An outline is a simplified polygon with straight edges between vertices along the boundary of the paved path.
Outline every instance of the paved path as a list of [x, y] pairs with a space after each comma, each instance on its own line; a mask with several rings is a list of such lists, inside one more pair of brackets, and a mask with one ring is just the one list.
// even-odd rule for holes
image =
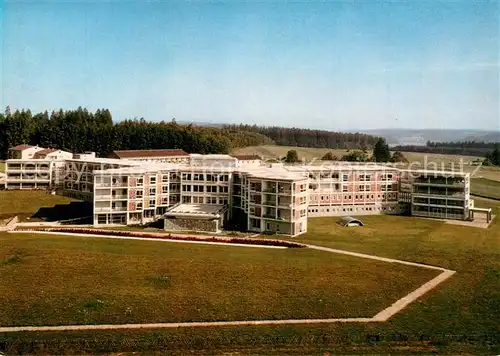
[[[143, 329], [177, 328], [188, 327], [213, 327], [236, 326], [280, 325], [347, 323], [361, 323], [384, 322], [396, 314], [400, 312], [407, 306], [452, 276], [455, 271], [445, 269], [440, 267], [376, 256], [348, 251], [313, 245], [305, 245], [309, 248], [322, 251], [387, 262], [442, 271], [439, 275], [418, 288], [370, 318], [305, 319], [271, 320], [233, 321], [207, 322], [160, 323], [138, 324], [113, 324], [89, 325], [36, 326], [0, 327], [0, 333], [19, 332], [66, 331], [93, 330]], [[177, 242], [188, 242], [186, 241], [174, 241]], [[150, 239], [157, 241], [159, 239]]]

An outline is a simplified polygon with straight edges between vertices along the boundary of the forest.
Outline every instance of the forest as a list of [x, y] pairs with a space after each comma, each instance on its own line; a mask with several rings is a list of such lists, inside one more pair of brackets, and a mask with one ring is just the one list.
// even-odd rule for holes
[[225, 125], [224, 128], [232, 130], [258, 133], [266, 136], [275, 142], [276, 145], [288, 146], [321, 148], [344, 149], [368, 149], [373, 148], [378, 139], [378, 137], [360, 133], [347, 133], [298, 128], [290, 128], [275, 126], [263, 126], [239, 124], [240, 125]]
[[266, 127], [246, 125], [227, 125], [214, 127], [179, 124], [174, 119], [170, 121], [150, 122], [143, 119], [129, 119], [114, 123], [111, 112], [107, 109], [99, 109], [93, 112], [81, 107], [73, 110], [59, 110], [48, 112], [33, 113], [29, 110], [18, 110], [11, 112], [8, 106], [4, 113], [0, 113], [0, 159], [7, 158], [9, 148], [21, 144], [29, 144], [75, 152], [95, 151], [100, 157], [105, 157], [114, 150], [154, 149], [165, 148], [180, 148], [189, 153], [228, 153], [232, 150], [239, 147], [277, 144], [307, 147], [348, 148], [368, 148], [374, 145], [376, 138], [369, 135], [278, 127]]

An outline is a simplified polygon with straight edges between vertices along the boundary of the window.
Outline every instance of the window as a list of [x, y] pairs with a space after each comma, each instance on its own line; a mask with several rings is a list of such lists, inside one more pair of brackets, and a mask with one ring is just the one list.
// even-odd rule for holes
[[162, 186], [162, 193], [168, 193], [168, 186]]
[[137, 181], [137, 186], [143, 186], [143, 178], [141, 177], [142, 178], [138, 178]]
[[349, 179], [348, 175], [343, 175], [343, 181], [348, 181], [348, 177]]
[[150, 184], [156, 184], [156, 176], [151, 176], [150, 179]]
[[371, 191], [371, 187], [372, 186], [369, 185], [365, 186], [365, 191]]
[[154, 188], [150, 188], [149, 191], [149, 195], [155, 195], [156, 193], [156, 189]]
[[154, 199], [150, 199], [149, 202], [149, 207], [155, 207], [155, 200]]
[[343, 187], [343, 192], [348, 192], [348, 187], [349, 186], [345, 185]]
[[307, 211], [304, 209], [302, 210], [300, 210], [300, 215], [301, 217], [305, 217], [307, 215]]
[[339, 173], [333, 173], [331, 177], [334, 179], [339, 179]]
[[207, 202], [209, 204], [217, 204], [217, 197], [208, 197]]
[[205, 187], [208, 189], [205, 191], [213, 193], [217, 193], [217, 186], [209, 186]]
[[193, 185], [193, 192], [204, 192], [204, 186], [200, 185]]
[[183, 196], [182, 198], [182, 202], [185, 203], [190, 204], [191, 202], [191, 196]]
[[307, 188], [307, 185], [305, 184], [301, 184], [300, 187], [300, 191], [302, 192], [306, 192]]
[[360, 185], [359, 187], [359, 191], [361, 192], [365, 191], [365, 186], [364, 185]]
[[185, 180], [191, 180], [191, 174], [189, 173], [183, 173], [182, 175], [182, 179]]
[[194, 196], [193, 199], [193, 203], [196, 204], [203, 204], [204, 199], [205, 198], [201, 197]]
[[204, 179], [204, 175], [202, 174], [193, 174], [193, 180], [198, 181], [203, 181]]
[[228, 193], [228, 187], [226, 186], [220, 186], [219, 189], [219, 193]]
[[191, 185], [182, 185], [182, 190], [185, 192], [190, 192], [191, 190]]
[[143, 196], [143, 190], [140, 190], [136, 191], [136, 198], [142, 198]]
[[178, 177], [177, 173], [172, 173], [174, 172], [170, 173], [170, 178], [171, 180], [175, 180], [179, 178]]
[[167, 175], [163, 175], [162, 178], [162, 182], [165, 183], [169, 182], [169, 176]]
[[324, 200], [324, 196], [323, 195], [320, 197], [321, 199], [322, 202]]

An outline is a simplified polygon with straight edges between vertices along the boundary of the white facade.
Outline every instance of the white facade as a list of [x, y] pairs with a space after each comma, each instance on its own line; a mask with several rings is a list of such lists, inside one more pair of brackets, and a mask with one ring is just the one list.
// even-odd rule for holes
[[9, 149], [9, 158], [12, 159], [32, 159], [35, 154], [40, 151], [45, 150], [45, 148], [36, 146], [26, 145], [23, 144]]
[[227, 218], [247, 230], [262, 233], [274, 233], [293, 236], [307, 232], [307, 218], [317, 216], [336, 216], [378, 214], [400, 214], [404, 212], [419, 216], [458, 219], [469, 219], [469, 174], [455, 174], [449, 177], [449, 172], [417, 171], [401, 171], [392, 167], [377, 165], [351, 165], [347, 162], [323, 166], [285, 166], [281, 164], [264, 165], [240, 164], [236, 158], [225, 155], [191, 155], [190, 164], [152, 163], [124, 159], [98, 158], [91, 156], [59, 160], [39, 159], [7, 161], [7, 189], [60, 189], [63, 193], [92, 203], [94, 208], [94, 225], [119, 224], [145, 224], [164, 217], [166, 213], [175, 214], [175, 207], [181, 204], [187, 209], [193, 206], [215, 206], [227, 208]]

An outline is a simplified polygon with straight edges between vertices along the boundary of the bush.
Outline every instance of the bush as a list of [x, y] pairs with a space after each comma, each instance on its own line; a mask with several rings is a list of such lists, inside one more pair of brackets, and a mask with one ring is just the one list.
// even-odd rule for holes
[[203, 241], [225, 243], [231, 243], [268, 246], [278, 246], [292, 248], [299, 248], [304, 247], [304, 245], [290, 241], [270, 239], [261, 239], [242, 237], [232, 237], [200, 236], [183, 236], [168, 234], [159, 234], [140, 232], [117, 230], [104, 230], [96, 229], [74, 228], [50, 228], [38, 227], [36, 228], [29, 228], [15, 229], [18, 231], [39, 231], [83, 234], [109, 236], [134, 237], [159, 239], [183, 241]]

